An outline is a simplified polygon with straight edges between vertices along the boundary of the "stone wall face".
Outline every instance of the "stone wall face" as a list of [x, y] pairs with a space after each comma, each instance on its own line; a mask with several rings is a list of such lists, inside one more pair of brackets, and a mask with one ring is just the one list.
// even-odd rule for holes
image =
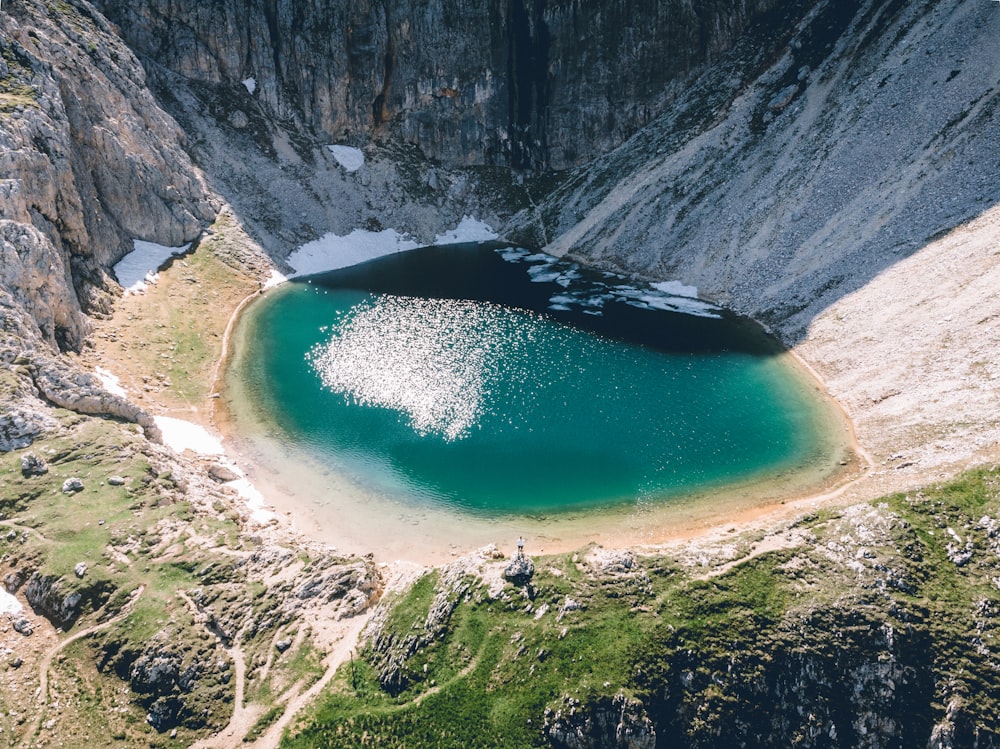
[[0, 103], [0, 284], [32, 315], [47, 340], [64, 348], [78, 348], [87, 328], [82, 312], [102, 310], [110, 266], [130, 249], [133, 237], [176, 246], [193, 239], [215, 214], [204, 185], [183, 149], [184, 135], [148, 92], [143, 68], [106, 21], [86, 3], [50, 7], [32, 0], [6, 6], [0, 17], [0, 73], [4, 95]]
[[308, 0], [228, 0], [208, 6], [171, 0], [100, 0], [98, 4], [121, 29], [124, 37], [143, 59], [195, 81], [237, 90], [243, 80], [254, 79], [253, 95], [273, 118], [336, 140], [358, 143], [390, 134], [419, 145], [426, 155], [450, 165], [499, 164], [522, 168], [562, 168], [580, 164], [620, 143], [668, 105], [682, 80], [729, 48], [750, 21], [774, 5], [773, 0], [598, 2], [594, 0], [403, 0], [395, 2]]

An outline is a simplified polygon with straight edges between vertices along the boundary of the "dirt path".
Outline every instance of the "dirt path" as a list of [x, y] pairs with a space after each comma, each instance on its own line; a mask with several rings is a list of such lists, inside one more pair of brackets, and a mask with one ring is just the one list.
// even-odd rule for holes
[[84, 629], [62, 640], [56, 645], [45, 653], [39, 664], [39, 682], [36, 699], [39, 707], [38, 711], [26, 729], [18, 746], [22, 749], [26, 749], [31, 744], [37, 733], [48, 704], [48, 673], [53, 660], [58, 653], [71, 644], [77, 641], [109, 627], [118, 622], [129, 614], [144, 590], [144, 586], [140, 586], [118, 614], [105, 622]]
[[224, 649], [234, 662], [234, 671], [235, 689], [233, 713], [226, 727], [213, 736], [199, 741], [191, 745], [190, 749], [222, 749], [226, 747], [232, 747], [243, 746], [242, 739], [252, 727], [262, 712], [261, 708], [247, 705], [245, 700], [246, 688], [246, 659], [242, 649], [238, 644]]
[[17, 517], [12, 519], [3, 521], [0, 525], [0, 533], [7, 529], [18, 531], [22, 534], [27, 534], [32, 536], [41, 541], [48, 543], [48, 540], [40, 531], [33, 527], [20, 524], [20, 521]]
[[340, 639], [325, 660], [324, 664], [326, 669], [322, 677], [307, 690], [290, 698], [281, 717], [254, 743], [241, 745], [252, 749], [273, 749], [279, 745], [283, 733], [302, 708], [312, 703], [332, 679], [339, 666], [348, 661], [357, 645], [360, 635], [371, 616], [371, 608], [366, 613], [343, 622]]
[[299, 685], [295, 685], [282, 696], [285, 701], [284, 709], [280, 717], [254, 742], [245, 742], [244, 738], [249, 732], [263, 713], [264, 705], [245, 704], [246, 670], [243, 654], [238, 646], [227, 649], [235, 661], [236, 695], [233, 714], [227, 726], [216, 735], [193, 744], [190, 749], [275, 749], [279, 744], [283, 733], [302, 709], [313, 702], [331, 680], [340, 666], [348, 660], [358, 643], [359, 636], [371, 615], [370, 610], [364, 614], [338, 623], [339, 638], [333, 648], [324, 660], [325, 670], [322, 677], [304, 692]]

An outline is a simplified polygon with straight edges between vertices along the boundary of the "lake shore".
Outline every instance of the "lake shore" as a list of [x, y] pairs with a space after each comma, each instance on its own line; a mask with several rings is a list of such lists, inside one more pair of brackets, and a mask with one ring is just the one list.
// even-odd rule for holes
[[[863, 396], [873, 388], [896, 386], [895, 401], [926, 412], [930, 402], [920, 394], [940, 376], [921, 381], [921, 369], [900, 367], [899, 347], [867, 349], [859, 342], [870, 335], [871, 316], [861, 313], [871, 296], [885, 295], [886, 289], [913, 288], [914, 274], [929, 280], [925, 288], [935, 288], [927, 269], [940, 263], [939, 256], [972, 243], [982, 253], [997, 222], [995, 216], [961, 234], [965, 241], [944, 239], [876, 281], [873, 288], [844, 299], [815, 321], [815, 333], [791, 352], [844, 412], [853, 456], [839, 475], [802, 487], [756, 486], [726, 493], [733, 501], [719, 504], [714, 512], [691, 512], [689, 507], [673, 509], [670, 513], [645, 509], [606, 516], [584, 513], [555, 521], [549, 518], [516, 518], [483, 521], [442, 513], [358, 502], [339, 507], [335, 524], [322, 519], [330, 511], [296, 484], [295, 470], [260, 466], [240, 438], [217, 393], [224, 359], [238, 313], [260, 293], [261, 279], [250, 276], [223, 278], [194, 286], [184, 280], [183, 261], [161, 274], [162, 280], [142, 297], [124, 297], [112, 320], [98, 322], [94, 359], [111, 371], [153, 412], [178, 416], [218, 432], [231, 456], [263, 495], [282, 527], [356, 554], [374, 552], [381, 561], [400, 559], [437, 565], [489, 542], [505, 549], [520, 535], [530, 536], [532, 553], [557, 553], [593, 543], [611, 548], [667, 545], [744, 530], [777, 526], [817, 508], [869, 500], [894, 491], [903, 491], [943, 478], [966, 466], [997, 459], [996, 423], [988, 411], [977, 414], [986, 436], [969, 445], [941, 450], [939, 440], [926, 440], [934, 424], [954, 415], [947, 409], [962, 391], [934, 411], [926, 429], [893, 430], [904, 438], [889, 445], [884, 435], [883, 401]], [[214, 299], [199, 315], [217, 346], [191, 378], [202, 381], [200, 403], [150, 375], [151, 366], [162, 353], [144, 357], [124, 355], [126, 341], [148, 348], [152, 331], [163, 325], [147, 318], [158, 309], [187, 304], [185, 293]], [[896, 318], [896, 329], [917, 323], [913, 311]], [[932, 295], [938, 303], [960, 304], [961, 296]], [[942, 361], [956, 367], [964, 361], [961, 351]], [[386, 533], [385, 518], [395, 518], [395, 531]], [[932, 460], [924, 456], [943, 453], [953, 461]], [[845, 312], [853, 317], [854, 325], [844, 326]]]

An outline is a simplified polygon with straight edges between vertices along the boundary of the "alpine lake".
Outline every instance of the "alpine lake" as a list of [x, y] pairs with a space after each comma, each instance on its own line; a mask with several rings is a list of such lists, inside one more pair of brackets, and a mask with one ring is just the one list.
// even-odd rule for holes
[[234, 446], [265, 496], [281, 495], [294, 525], [345, 550], [407, 556], [413, 548], [462, 550], [527, 534], [536, 547], [554, 549], [592, 541], [607, 543], [656, 541], [681, 528], [725, 521], [734, 515], [832, 486], [853, 462], [850, 425], [816, 381], [760, 325], [701, 300], [677, 283], [648, 285], [507, 245], [484, 243], [420, 248], [285, 283], [257, 299], [240, 318], [227, 364], [223, 400]]

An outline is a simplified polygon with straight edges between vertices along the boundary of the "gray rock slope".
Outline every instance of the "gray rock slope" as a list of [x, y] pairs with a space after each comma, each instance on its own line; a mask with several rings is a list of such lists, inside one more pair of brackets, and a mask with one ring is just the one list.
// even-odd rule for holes
[[702, 293], [768, 323], [791, 344], [801, 339], [811, 319], [820, 311], [949, 230], [977, 216], [1000, 199], [1000, 7], [996, 3], [948, 0], [932, 3], [826, 0], [814, 3], [805, 17], [787, 26], [756, 25], [726, 55], [689, 86], [667, 112], [623, 146], [580, 171], [533, 210], [519, 216], [511, 230], [555, 252], [659, 279], [679, 279], [698, 286]]
[[86, 3], [47, 4], [30, 0], [5, 3], [0, 18], [0, 261], [0, 284], [30, 315], [49, 344], [78, 349], [87, 330], [84, 312], [99, 312], [105, 308], [109, 268], [130, 249], [133, 237], [175, 246], [194, 238], [215, 213], [204, 184], [183, 148], [184, 137], [174, 121], [157, 104], [146, 87], [143, 69], [106, 20]]

